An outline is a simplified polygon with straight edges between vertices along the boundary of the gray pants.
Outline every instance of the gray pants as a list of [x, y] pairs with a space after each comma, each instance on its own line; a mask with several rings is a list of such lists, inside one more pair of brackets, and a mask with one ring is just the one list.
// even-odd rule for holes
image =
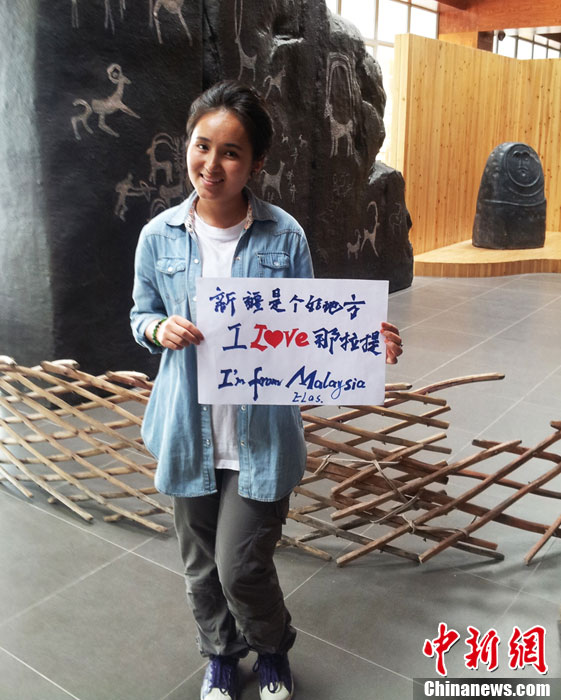
[[241, 497], [238, 493], [238, 473], [231, 470], [217, 470], [217, 483], [218, 493], [200, 497], [174, 499], [174, 516], [185, 572], [188, 602], [193, 612], [197, 626], [199, 647], [203, 656], [228, 655], [243, 657], [251, 649], [261, 653], [284, 653], [293, 645], [296, 633], [290, 623], [291, 618], [285, 606], [273, 560], [275, 548], [288, 508], [288, 497], [272, 503], [262, 502]]

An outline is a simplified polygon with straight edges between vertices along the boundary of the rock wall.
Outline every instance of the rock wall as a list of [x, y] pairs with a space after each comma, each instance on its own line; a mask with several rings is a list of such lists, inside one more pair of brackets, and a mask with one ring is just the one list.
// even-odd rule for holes
[[[134, 250], [142, 225], [157, 213], [185, 197], [184, 125], [188, 107], [200, 91], [220, 78], [240, 78], [266, 95], [275, 120], [275, 145], [253, 188], [257, 194], [291, 211], [306, 228], [318, 277], [389, 278], [392, 291], [412, 283], [412, 253], [408, 238], [409, 221], [399, 174], [374, 160], [385, 135], [382, 120], [385, 98], [378, 64], [367, 53], [355, 27], [328, 13], [323, 0], [139, 0], [67, 0], [57, 3], [26, 0], [0, 8], [1, 51], [14, 71], [2, 77], [21, 97], [18, 123], [12, 126], [6, 102], [1, 111], [0, 164], [7, 184], [1, 196], [11, 212], [1, 233], [5, 249], [1, 293], [6, 299], [1, 352], [13, 355], [21, 363], [34, 363], [46, 357], [72, 357], [91, 373], [111, 368], [155, 369], [154, 361], [132, 341], [128, 326]], [[24, 50], [31, 60], [23, 63], [13, 44]]]

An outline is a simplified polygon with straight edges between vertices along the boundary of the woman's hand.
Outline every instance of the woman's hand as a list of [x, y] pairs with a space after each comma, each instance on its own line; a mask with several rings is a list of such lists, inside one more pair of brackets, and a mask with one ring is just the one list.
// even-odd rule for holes
[[[175, 350], [179, 350], [193, 344], [198, 345], [204, 338], [200, 330], [192, 323], [183, 317], [176, 315], [171, 316], [159, 326], [156, 335], [158, 342], [165, 348]], [[147, 337], [152, 341], [152, 334], [155, 324], [151, 324], [148, 328], [146, 332]]]
[[386, 345], [386, 364], [397, 364], [397, 358], [403, 353], [403, 345], [402, 340], [399, 334], [399, 329], [393, 324], [386, 322], [382, 322], [381, 329], [381, 333], [384, 337], [384, 341]]

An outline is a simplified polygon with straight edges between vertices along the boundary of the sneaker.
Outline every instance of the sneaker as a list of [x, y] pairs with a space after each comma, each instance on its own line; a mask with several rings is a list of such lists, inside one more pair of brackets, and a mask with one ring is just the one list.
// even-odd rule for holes
[[289, 700], [293, 697], [294, 687], [293, 680], [287, 656], [286, 654], [259, 654], [258, 659], [254, 666], [253, 670], [258, 672], [259, 676], [260, 694], [261, 700]]
[[237, 696], [237, 679], [238, 675], [237, 671], [238, 659], [234, 657], [226, 656], [217, 656], [212, 657], [206, 669], [201, 689], [200, 700], [236, 700]]

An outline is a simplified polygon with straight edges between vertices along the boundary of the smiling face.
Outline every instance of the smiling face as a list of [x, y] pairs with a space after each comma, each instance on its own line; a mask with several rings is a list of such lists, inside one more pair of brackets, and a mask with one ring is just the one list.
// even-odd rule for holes
[[252, 146], [244, 126], [233, 112], [222, 109], [205, 114], [200, 118], [193, 131], [187, 149], [187, 165], [189, 178], [199, 196], [197, 212], [209, 223], [216, 225], [232, 225], [242, 219], [247, 207], [242, 191], [251, 174], [252, 170], [259, 169], [261, 162], [254, 159]]

